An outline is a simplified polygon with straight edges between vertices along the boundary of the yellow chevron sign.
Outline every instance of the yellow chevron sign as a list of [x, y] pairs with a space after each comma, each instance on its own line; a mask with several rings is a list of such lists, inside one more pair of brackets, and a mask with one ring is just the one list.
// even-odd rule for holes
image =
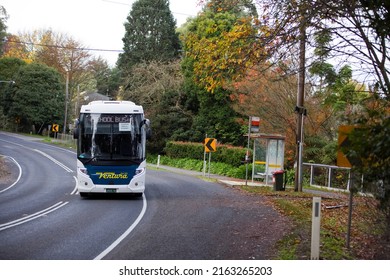
[[53, 124], [52, 127], [52, 132], [59, 132], [59, 125], [57, 124]]
[[205, 147], [205, 151], [208, 152], [215, 152], [216, 150], [216, 139], [214, 138], [206, 138], [204, 142]]
[[338, 142], [337, 162], [337, 166], [350, 168], [352, 167], [351, 160], [351, 159], [347, 157], [344, 153], [342, 149], [343, 147], [346, 148], [349, 146], [349, 142], [348, 138], [349, 134], [353, 131], [354, 127], [355, 126], [347, 125], [343, 125], [339, 127]]

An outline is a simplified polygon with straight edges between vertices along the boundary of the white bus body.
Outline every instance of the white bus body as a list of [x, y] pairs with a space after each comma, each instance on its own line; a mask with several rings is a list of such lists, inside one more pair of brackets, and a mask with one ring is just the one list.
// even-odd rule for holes
[[77, 187], [81, 196], [87, 196], [93, 193], [132, 193], [141, 197], [145, 189], [146, 157], [145, 151], [146, 137], [149, 130], [149, 122], [144, 118], [144, 114], [142, 106], [137, 105], [132, 102], [126, 101], [94, 101], [81, 107], [80, 114], [74, 134], [74, 136], [77, 140]]

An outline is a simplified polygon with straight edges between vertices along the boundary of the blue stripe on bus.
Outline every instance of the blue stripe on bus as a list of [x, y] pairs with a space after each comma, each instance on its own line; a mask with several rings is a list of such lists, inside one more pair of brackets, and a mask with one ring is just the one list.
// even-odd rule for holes
[[139, 165], [119, 166], [105, 166], [87, 165], [86, 167], [89, 175], [95, 185], [128, 185], [135, 174], [135, 172]]

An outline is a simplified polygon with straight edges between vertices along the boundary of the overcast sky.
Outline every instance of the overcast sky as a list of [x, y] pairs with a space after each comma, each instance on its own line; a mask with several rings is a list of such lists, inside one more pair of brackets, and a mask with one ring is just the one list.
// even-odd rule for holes
[[[124, 47], [122, 40], [125, 30], [123, 25], [135, 0], [2, 0], [0, 3], [6, 10], [9, 16], [7, 23], [7, 32], [15, 34], [22, 32], [27, 32], [39, 29], [51, 29], [56, 32], [65, 33], [81, 43], [87, 48], [110, 50], [120, 50]], [[198, 0], [170, 0], [170, 8], [173, 15], [177, 21], [177, 27], [185, 22], [188, 17], [195, 16], [202, 9], [198, 4]], [[98, 52], [94, 51], [93, 54], [105, 58], [113, 66], [117, 60], [118, 52]]]

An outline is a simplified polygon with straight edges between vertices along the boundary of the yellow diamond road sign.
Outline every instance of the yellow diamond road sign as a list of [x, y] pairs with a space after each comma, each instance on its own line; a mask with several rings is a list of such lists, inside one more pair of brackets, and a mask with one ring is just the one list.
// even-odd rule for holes
[[205, 151], [208, 152], [215, 152], [216, 150], [216, 139], [214, 138], [206, 138], [204, 142], [205, 147]]

